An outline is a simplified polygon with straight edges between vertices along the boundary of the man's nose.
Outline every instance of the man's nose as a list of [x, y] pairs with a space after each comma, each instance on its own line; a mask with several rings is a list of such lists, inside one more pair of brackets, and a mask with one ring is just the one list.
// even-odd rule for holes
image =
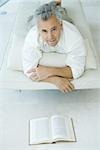
[[53, 38], [53, 36], [52, 32], [48, 32], [48, 38], [49, 40]]

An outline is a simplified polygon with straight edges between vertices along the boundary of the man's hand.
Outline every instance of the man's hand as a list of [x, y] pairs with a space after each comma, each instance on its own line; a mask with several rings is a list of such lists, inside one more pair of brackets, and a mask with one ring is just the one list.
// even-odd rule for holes
[[40, 81], [45, 79], [51, 76], [52, 75], [51, 71], [52, 73], [51, 68], [44, 66], [39, 65], [38, 67], [30, 69], [27, 73], [31, 73], [30, 78], [35, 81]]
[[43, 81], [52, 83], [57, 86], [60, 91], [64, 93], [73, 91], [75, 89], [73, 84], [69, 81], [72, 81], [65, 78], [56, 76], [52, 76], [54, 77], [50, 77], [47, 79]]

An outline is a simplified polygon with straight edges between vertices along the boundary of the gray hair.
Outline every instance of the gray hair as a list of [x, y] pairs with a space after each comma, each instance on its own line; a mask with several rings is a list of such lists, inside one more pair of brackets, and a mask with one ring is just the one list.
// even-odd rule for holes
[[44, 20], [45, 21], [49, 19], [52, 15], [56, 16], [59, 21], [63, 20], [62, 19], [62, 15], [64, 11], [64, 8], [58, 5], [57, 6], [57, 2], [53, 1], [49, 3], [47, 3], [41, 6], [37, 9], [36, 9], [35, 13], [35, 17], [36, 21], [40, 20]]
[[62, 21], [60, 20], [65, 20], [69, 22], [74, 24], [73, 20], [70, 18], [67, 12], [67, 10], [59, 5], [57, 5], [57, 2], [53, 1], [52, 2], [45, 4], [41, 6], [37, 9], [35, 10], [34, 15], [30, 16], [29, 15], [27, 22], [28, 20], [29, 27], [28, 27], [29, 29], [36, 24], [39, 20], [43, 20], [45, 21], [49, 19], [52, 15], [55, 15], [60, 22]]

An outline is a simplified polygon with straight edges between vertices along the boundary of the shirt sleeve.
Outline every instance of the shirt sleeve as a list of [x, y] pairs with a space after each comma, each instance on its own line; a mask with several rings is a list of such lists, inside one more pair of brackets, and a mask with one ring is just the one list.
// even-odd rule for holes
[[37, 34], [35, 34], [35, 33], [31, 31], [33, 30], [29, 31], [29, 32], [27, 36], [26, 36], [23, 48], [22, 57], [22, 61], [24, 74], [28, 76], [29, 78], [30, 74], [27, 74], [27, 71], [32, 68], [36, 68], [38, 64], [40, 57], [41, 59], [42, 54], [38, 46], [37, 38]]
[[79, 40], [75, 41], [71, 48], [71, 51], [68, 53], [66, 61], [66, 65], [71, 67], [72, 72], [73, 76], [74, 79], [79, 78], [83, 73], [85, 68], [86, 58], [86, 51], [84, 41], [81, 37]]

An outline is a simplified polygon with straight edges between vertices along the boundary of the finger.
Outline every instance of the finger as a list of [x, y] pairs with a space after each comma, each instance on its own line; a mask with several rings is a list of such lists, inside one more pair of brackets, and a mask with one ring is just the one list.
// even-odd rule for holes
[[60, 88], [59, 90], [63, 93], [67, 93], [66, 92], [65, 90]]
[[64, 91], [67, 92], [71, 92], [72, 90], [69, 85], [66, 87], [65, 87]]
[[71, 92], [74, 88], [73, 84], [68, 81], [67, 82], [65, 85], [65, 88], [66, 92]]
[[31, 77], [32, 80], [34, 81], [38, 81], [38, 77], [36, 75], [35, 77]]
[[32, 80], [38, 80], [38, 77], [36, 73], [32, 73], [30, 77]]
[[60, 91], [64, 93], [68, 93], [70, 90], [68, 86], [68, 85], [63, 84], [60, 89]]
[[71, 92], [72, 90], [72, 88], [70, 86], [70, 82], [67, 81], [67, 82], [63, 84], [63, 88], [64, 92]]
[[28, 70], [27, 73], [36, 72], [36, 69], [34, 68], [32, 68]]
[[65, 88], [64, 91], [64, 93], [68, 93], [69, 92], [68, 89]]
[[34, 77], [38, 75], [34, 72], [34, 74], [32, 71], [32, 75], [31, 73], [30, 77]]
[[72, 90], [76, 88], [74, 86], [68, 79], [68, 84]]
[[72, 90], [76, 89], [75, 88], [73, 84], [71, 82], [69, 85]]

